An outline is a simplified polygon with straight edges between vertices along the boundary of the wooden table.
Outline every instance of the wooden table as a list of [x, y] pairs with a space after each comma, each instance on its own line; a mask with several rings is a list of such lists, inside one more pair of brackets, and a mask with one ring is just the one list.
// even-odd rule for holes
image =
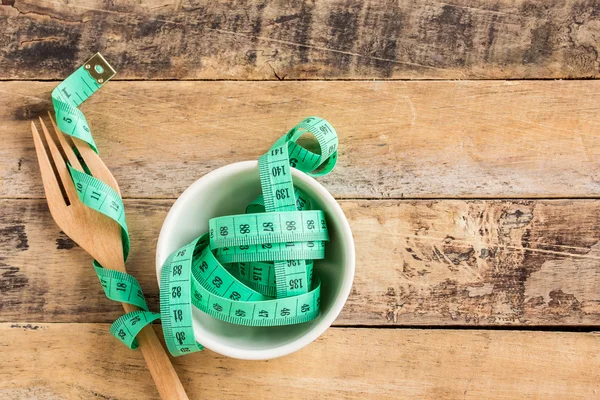
[[109, 324], [122, 313], [119, 305], [105, 298], [87, 256], [55, 226], [47, 210], [28, 123], [51, 108], [50, 91], [93, 53], [100, 50], [119, 74], [83, 106], [103, 158], [121, 184], [133, 243], [128, 268], [140, 281], [154, 310], [159, 308], [154, 262], [155, 243], [164, 217], [177, 195], [203, 174], [232, 162], [257, 159], [279, 136], [305, 116], [318, 115], [330, 121], [339, 132], [341, 153], [336, 171], [320, 180], [339, 200], [353, 228], [357, 254], [356, 280], [348, 303], [333, 327], [313, 344], [290, 356], [266, 362], [246, 362], [225, 358], [209, 351], [173, 360], [189, 395], [195, 399], [287, 398], [292, 399], [591, 399], [600, 397], [600, 337], [594, 333], [600, 321], [600, 81], [599, 63], [600, 11], [597, 2], [578, 0], [535, 2], [501, 0], [397, 1], [152, 1], [146, 2], [85, 0], [76, 2], [1, 0], [0, 13], [0, 397], [11, 399], [101, 398], [110, 400], [158, 397], [139, 352], [131, 352], [109, 335]]

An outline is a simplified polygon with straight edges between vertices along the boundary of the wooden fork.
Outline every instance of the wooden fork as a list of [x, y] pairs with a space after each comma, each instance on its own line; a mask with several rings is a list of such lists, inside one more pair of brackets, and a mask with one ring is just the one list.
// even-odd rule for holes
[[[33, 121], [31, 127], [44, 188], [50, 212], [58, 226], [66, 234], [104, 267], [126, 272], [122, 249], [121, 229], [117, 222], [102, 214], [84, 205], [79, 199], [64, 159], [55, 141], [40, 117], [40, 123], [58, 175], [54, 172], [40, 135]], [[162, 399], [188, 399], [181, 383], [165, 351], [151, 326], [147, 325], [137, 336], [138, 343]], [[84, 142], [76, 138], [71, 139], [91, 173], [120, 193], [116, 180], [96, 153]], [[67, 159], [73, 167], [84, 171], [72, 147], [65, 136], [59, 131], [51, 115], [50, 117], [55, 135]], [[122, 303], [126, 313], [140, 309], [130, 304]], [[68, 199], [68, 205], [62, 193], [59, 184], [60, 181]]]

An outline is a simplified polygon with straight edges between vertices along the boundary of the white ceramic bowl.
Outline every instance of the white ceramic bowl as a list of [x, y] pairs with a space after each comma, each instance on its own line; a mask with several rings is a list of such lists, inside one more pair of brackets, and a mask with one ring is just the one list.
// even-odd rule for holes
[[[355, 270], [355, 254], [353, 238], [348, 222], [341, 208], [329, 192], [314, 179], [293, 168], [294, 184], [311, 198], [315, 207], [325, 212], [330, 238], [326, 248], [326, 259], [315, 261], [315, 269], [322, 281], [321, 296], [321, 313], [315, 320], [301, 324], [277, 327], [248, 327], [231, 324], [213, 318], [193, 307], [193, 323], [196, 340], [207, 348], [223, 355], [240, 359], [259, 360], [270, 359], [286, 355], [303, 348], [322, 334], [339, 315], [350, 292]], [[157, 278], [159, 282], [163, 263], [170, 254], [195, 238], [208, 231], [208, 220], [214, 217], [244, 213], [245, 207], [261, 193], [257, 161], [247, 161], [229, 165], [208, 173], [190, 186], [175, 202], [164, 221], [157, 244], [156, 261]]]

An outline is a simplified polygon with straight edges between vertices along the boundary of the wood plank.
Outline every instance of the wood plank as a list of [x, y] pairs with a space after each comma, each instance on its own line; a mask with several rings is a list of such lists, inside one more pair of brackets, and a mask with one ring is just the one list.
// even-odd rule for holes
[[[600, 342], [598, 334], [580, 333], [430, 330], [350, 329], [332, 328], [314, 343], [292, 355], [266, 362], [252, 362], [229, 359], [208, 351], [176, 358], [174, 364], [191, 399], [285, 398], [296, 399], [491, 399], [586, 399], [597, 398], [600, 362], [597, 355]], [[30, 324], [0, 323], [0, 346], [3, 355], [0, 359], [0, 394], [11, 399], [38, 398], [42, 399], [67, 398], [153, 399], [158, 398], [140, 352], [131, 352], [108, 333], [109, 324]]]
[[[596, 325], [600, 323], [600, 281], [597, 277], [600, 264], [600, 200], [508, 201], [394, 201], [341, 201], [342, 206], [350, 222], [356, 242], [357, 262], [356, 277], [351, 295], [336, 325], [372, 325], [409, 326], [438, 325], [578, 325]], [[119, 305], [105, 298], [91, 265], [91, 258], [62, 234], [52, 221], [43, 200], [1, 200], [0, 208], [0, 321], [83, 322], [111, 322], [123, 313]], [[141, 282], [152, 309], [158, 310], [158, 291], [155, 278], [154, 245], [163, 220], [172, 202], [165, 200], [127, 200], [128, 222], [132, 236], [132, 250], [127, 269]]]
[[[341, 154], [335, 172], [319, 180], [336, 196], [341, 198], [530, 197], [594, 197], [600, 195], [600, 100], [600, 81], [494, 81], [470, 82], [111, 82], [83, 106], [103, 158], [118, 180], [125, 197], [174, 198], [199, 177], [215, 168], [234, 162], [258, 158], [281, 135], [306, 116], [319, 115], [329, 120], [339, 132]], [[50, 93], [56, 82], [1, 82], [0, 87], [0, 144], [0, 197], [42, 197], [43, 193], [29, 128], [29, 120], [50, 108]]]
[[524, 0], [451, 0], [444, 2], [423, 0], [411, 1], [324, 0], [307, 2], [269, 1], [189, 1], [156, 0], [143, 2], [90, 0], [74, 2], [51, 0], [5, 0], [0, 7], [0, 79], [61, 79], [93, 53], [100, 50], [119, 71], [118, 79], [309, 79], [435, 78], [454, 79], [477, 78], [576, 78], [600, 76], [597, 39], [600, 30], [595, 6], [584, 0], [548, 1], [539, 4]]

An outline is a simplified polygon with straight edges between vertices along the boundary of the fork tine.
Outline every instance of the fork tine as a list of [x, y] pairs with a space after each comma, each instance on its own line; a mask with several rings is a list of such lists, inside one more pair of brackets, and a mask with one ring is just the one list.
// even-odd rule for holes
[[61, 146], [71, 165], [73, 167], [80, 170], [80, 171], [84, 171], [72, 147], [65, 138], [63, 133], [59, 130], [50, 112], [47, 113], [49, 117], [52, 125], [54, 129], [54, 132], [59, 141]]
[[65, 161], [57, 146], [46, 127], [41, 117], [39, 119], [50, 150], [50, 152], [64, 188], [71, 204], [74, 204], [79, 201], [77, 194]]
[[54, 207], [59, 207], [59, 205], [66, 206], [58, 182], [47, 154], [42, 140], [38, 130], [33, 121], [31, 121], [31, 129], [41, 174], [43, 185], [50, 211], [53, 213]]

